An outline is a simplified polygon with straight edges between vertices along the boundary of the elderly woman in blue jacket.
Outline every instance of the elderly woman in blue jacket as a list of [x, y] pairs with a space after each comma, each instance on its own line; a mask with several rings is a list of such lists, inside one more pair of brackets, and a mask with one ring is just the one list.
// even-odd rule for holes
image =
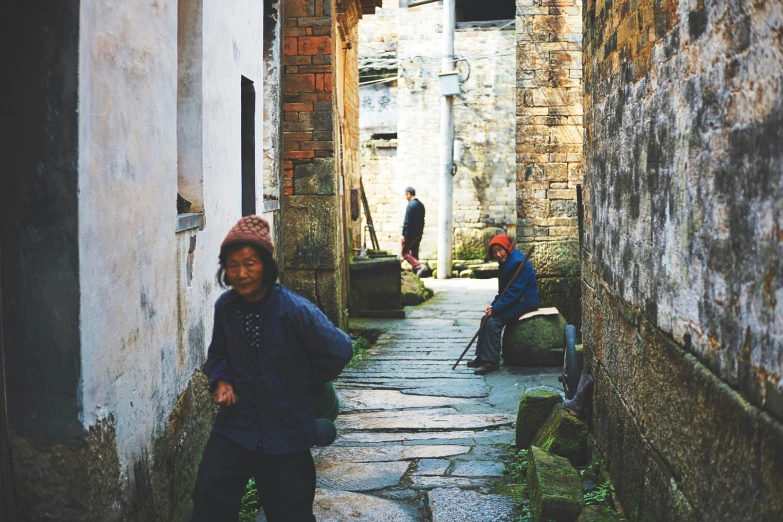
[[349, 337], [334, 326], [320, 310], [307, 300], [276, 283], [278, 273], [268, 223], [260, 216], [246, 216], [233, 227], [221, 245], [218, 281], [231, 287], [216, 301], [213, 334], [203, 371], [210, 376], [214, 401], [220, 408], [200, 464], [194, 494], [193, 521], [236, 521], [248, 478], [255, 478], [267, 522], [314, 522], [313, 507], [316, 476], [310, 448], [314, 445], [316, 433], [315, 399], [352, 358], [352, 347]]
[[[504, 326], [519, 319], [523, 314], [539, 309], [539, 301], [536, 278], [532, 265], [519, 250], [515, 249], [509, 236], [503, 234], [495, 236], [489, 243], [489, 255], [498, 261], [500, 270], [498, 282], [499, 293], [485, 311], [488, 316], [486, 325], [479, 335], [475, 358], [467, 363], [468, 367], [476, 368], [474, 373], [480, 375], [498, 370], [500, 366], [501, 336]], [[525, 264], [520, 274], [501, 298], [500, 293], [512, 279], [523, 260]]]

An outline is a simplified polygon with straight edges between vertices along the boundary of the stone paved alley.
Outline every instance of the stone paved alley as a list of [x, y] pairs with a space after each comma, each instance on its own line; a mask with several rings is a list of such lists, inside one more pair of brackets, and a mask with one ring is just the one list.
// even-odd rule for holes
[[318, 476], [316, 515], [320, 522], [351, 520], [376, 521], [496, 522], [514, 520], [512, 499], [492, 493], [502, 482], [505, 460], [513, 456], [514, 424], [519, 396], [528, 388], [543, 386], [559, 389], [556, 369], [507, 369], [484, 377], [476, 376], [462, 363], [455, 372], [450, 368], [476, 331], [484, 308], [495, 295], [497, 280], [424, 280], [435, 292], [435, 297], [419, 307], [408, 307], [405, 320], [354, 320], [352, 328], [379, 328], [385, 331], [359, 362], [346, 370], [337, 383], [343, 407], [337, 422], [339, 437], [334, 445], [315, 453]]

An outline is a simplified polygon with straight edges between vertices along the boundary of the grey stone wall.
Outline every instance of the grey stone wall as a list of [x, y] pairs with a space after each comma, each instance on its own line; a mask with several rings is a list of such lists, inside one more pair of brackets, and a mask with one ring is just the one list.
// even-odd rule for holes
[[516, 237], [520, 249], [525, 251], [532, 245], [537, 246], [532, 260], [539, 282], [539, 293], [542, 306], [556, 306], [570, 323], [580, 327], [579, 303], [580, 299], [580, 260], [579, 256], [576, 187], [583, 179], [581, 78], [582, 74], [582, 41], [581, 0], [517, 0], [516, 145], [516, 165], [518, 225]]
[[590, 0], [585, 7], [585, 92], [586, 224], [583, 299], [586, 356], [597, 377], [595, 419], [600, 445], [607, 451], [620, 496], [634, 520], [776, 520], [783, 517], [783, 473], [779, 464], [783, 456], [783, 314], [778, 307], [783, 294], [783, 78], [783, 6], [778, 2], [644, 2], [612, 5]]
[[[372, 127], [363, 129], [363, 152], [362, 175], [382, 248], [397, 251], [405, 209], [404, 188], [413, 185], [427, 212], [422, 251], [423, 258], [435, 258], [437, 245], [438, 179], [440, 168], [440, 91], [438, 77], [441, 67], [442, 45], [442, 7], [437, 3], [409, 9], [389, 5], [379, 10], [377, 15], [360, 21], [360, 52], [363, 57], [388, 58], [398, 67], [398, 82], [385, 84], [396, 90], [397, 124], [396, 158], [390, 161], [391, 149], [383, 148], [388, 144], [371, 142]], [[488, 27], [456, 29], [455, 52], [460, 59], [457, 64], [462, 82], [462, 95], [455, 97], [454, 110], [457, 173], [454, 179], [454, 226], [457, 237], [474, 236], [473, 230], [496, 227], [515, 235], [516, 223], [515, 161], [514, 156], [514, 25], [507, 22]], [[459, 253], [460, 240], [454, 244]], [[392, 53], [377, 53], [389, 49]]]

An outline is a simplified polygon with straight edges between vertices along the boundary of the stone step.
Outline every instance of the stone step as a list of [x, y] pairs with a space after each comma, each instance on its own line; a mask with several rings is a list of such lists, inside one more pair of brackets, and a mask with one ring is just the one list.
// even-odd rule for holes
[[530, 499], [530, 505], [534, 522], [540, 522], [550, 520], [558, 522], [575, 522], [579, 516], [584, 506], [584, 501], [582, 491], [582, 483], [576, 471], [567, 459], [548, 452], [532, 445], [529, 455], [529, 463], [527, 479], [527, 492]]

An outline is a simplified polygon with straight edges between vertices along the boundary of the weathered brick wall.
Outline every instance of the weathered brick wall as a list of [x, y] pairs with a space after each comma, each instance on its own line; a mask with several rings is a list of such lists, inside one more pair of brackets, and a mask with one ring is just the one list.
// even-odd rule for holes
[[[395, 49], [399, 67], [396, 87], [398, 119], [396, 156], [392, 156], [387, 143], [371, 143], [369, 133], [364, 134], [362, 173], [381, 247], [397, 252], [406, 203], [403, 189], [413, 185], [427, 212], [422, 250], [422, 257], [436, 258], [440, 160], [440, 93], [438, 74], [441, 70], [442, 42], [442, 7], [437, 3], [409, 9], [390, 5], [378, 11], [380, 15], [361, 21], [361, 55], [395, 56], [391, 53], [377, 54], [378, 49]], [[454, 179], [453, 210], [457, 253], [462, 256], [459, 238], [489, 227], [502, 229], [514, 235], [516, 226], [514, 139], [514, 23], [502, 30], [497, 27], [457, 30], [455, 34], [455, 53], [466, 60], [457, 63], [462, 81], [462, 94], [454, 102], [455, 139], [462, 154], [455, 158], [457, 173]]]
[[359, 172], [358, 89], [358, 21], [365, 9], [369, 15], [375, 8], [357, 0], [291, 0], [284, 5], [283, 78], [283, 115], [284, 198], [283, 207], [284, 281], [289, 287], [313, 301], [336, 323], [344, 325], [348, 279], [345, 272], [351, 245], [357, 244], [360, 223], [350, 218], [350, 189], [358, 187]]
[[582, 0], [517, 0], [517, 30], [516, 171], [519, 220], [515, 235], [520, 249], [526, 251], [532, 243], [537, 245], [533, 260], [539, 282], [539, 292], [543, 306], [556, 306], [570, 323], [580, 326], [579, 313], [580, 296], [578, 236], [575, 186], [583, 179], [581, 78], [582, 74]]
[[599, 443], [608, 456], [617, 491], [631, 520], [783, 520], [783, 339], [783, 315], [778, 308], [783, 293], [783, 71], [783, 5], [779, 2], [679, 1], [623, 3], [588, 0], [584, 12], [585, 35], [586, 223], [583, 299], [586, 357], [596, 376], [594, 420]]

